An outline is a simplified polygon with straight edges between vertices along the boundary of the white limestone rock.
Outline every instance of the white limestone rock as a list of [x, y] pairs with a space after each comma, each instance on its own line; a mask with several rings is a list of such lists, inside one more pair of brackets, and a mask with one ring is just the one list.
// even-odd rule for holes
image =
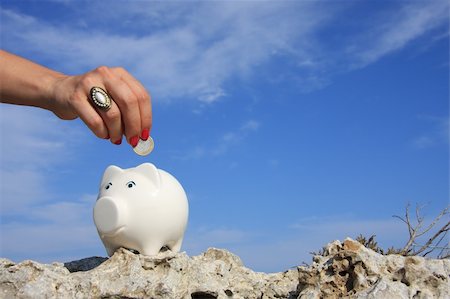
[[253, 271], [245, 267], [237, 256], [225, 250], [211, 248], [199, 256], [189, 257], [184, 253], [163, 252], [153, 257], [140, 255], [121, 248], [109, 259], [95, 257], [69, 263], [42, 264], [31, 261], [26, 261], [16, 264], [6, 259], [0, 259], [0, 298], [188, 298], [200, 299], [217, 298], [222, 299], [237, 298], [308, 298], [312, 299], [321, 298], [447, 298], [450, 293], [449, 279], [450, 269], [450, 261], [426, 259], [419, 257], [404, 257], [395, 255], [383, 256], [347, 238], [343, 243], [336, 241], [331, 243], [326, 247], [322, 256], [315, 256], [313, 265], [306, 267], [299, 267], [284, 272], [267, 274]]

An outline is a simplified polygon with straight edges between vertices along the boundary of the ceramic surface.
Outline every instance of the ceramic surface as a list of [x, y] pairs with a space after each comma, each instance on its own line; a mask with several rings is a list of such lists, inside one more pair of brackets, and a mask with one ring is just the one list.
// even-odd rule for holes
[[180, 250], [188, 219], [188, 202], [185, 192], [180, 184], [172, 175], [165, 171], [157, 168], [152, 163], [144, 163], [134, 168], [122, 169], [113, 165], [106, 169], [101, 182], [98, 198], [94, 208], [94, 220], [97, 230], [109, 256], [113, 254], [116, 249], [123, 247], [136, 250], [145, 255], [156, 255], [164, 245], [176, 253]]

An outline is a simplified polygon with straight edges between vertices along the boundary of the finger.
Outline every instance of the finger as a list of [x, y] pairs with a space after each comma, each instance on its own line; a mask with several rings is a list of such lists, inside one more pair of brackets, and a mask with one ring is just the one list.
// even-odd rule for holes
[[141, 131], [141, 123], [139, 107], [139, 103], [136, 97], [127, 84], [120, 79], [116, 76], [108, 78], [110, 79], [104, 81], [105, 86], [109, 93], [112, 97], [119, 108], [122, 119], [124, 131], [127, 139], [130, 145], [134, 147], [137, 145]]
[[88, 101], [86, 94], [80, 90], [75, 92], [72, 97], [70, 104], [73, 108], [73, 109], [82, 120], [93, 133], [99, 138], [108, 139], [109, 137], [108, 129], [101, 117], [93, 107]]
[[112, 68], [112, 71], [116, 74], [128, 85], [135, 95], [138, 100], [139, 104], [139, 108], [141, 119], [141, 126], [142, 130], [141, 134], [141, 138], [145, 140], [147, 139], [150, 133], [152, 126], [152, 112], [151, 99], [150, 95], [142, 84], [124, 69], [119, 67], [117, 68]]
[[99, 87], [106, 91], [111, 100], [111, 107], [107, 110], [97, 107], [95, 107], [99, 115], [100, 115], [108, 129], [109, 134], [111, 142], [118, 145], [121, 144], [122, 138], [122, 126], [121, 113], [117, 105], [108, 93], [105, 87], [101, 84], [97, 84], [96, 87]]

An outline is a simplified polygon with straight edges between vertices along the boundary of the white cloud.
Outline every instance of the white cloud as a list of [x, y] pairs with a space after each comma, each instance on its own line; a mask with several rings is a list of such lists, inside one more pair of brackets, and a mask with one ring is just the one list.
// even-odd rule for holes
[[386, 249], [391, 246], [401, 247], [407, 239], [407, 231], [405, 225], [400, 221], [394, 218], [366, 220], [353, 218], [346, 215], [337, 215], [333, 217], [311, 217], [299, 220], [288, 228], [277, 230], [272, 229], [262, 230], [252, 230], [225, 228], [200, 228], [189, 231], [184, 243], [183, 249], [191, 255], [197, 254], [205, 250], [209, 247], [217, 247], [229, 250], [240, 257], [246, 266], [257, 271], [272, 272], [280, 272], [304, 263], [310, 263], [312, 257], [311, 252], [317, 252], [324, 246], [334, 240], [343, 240], [347, 237], [355, 238], [360, 234], [367, 236], [376, 235], [376, 239], [381, 247]]
[[445, 145], [448, 146], [450, 140], [450, 134], [449, 130], [450, 126], [449, 117], [424, 116], [420, 116], [419, 119], [423, 120], [424, 126], [428, 125], [428, 127], [423, 129], [421, 133], [415, 138], [412, 141], [413, 146], [419, 149], [425, 149], [430, 148], [441, 145]]
[[[33, 49], [33, 53], [40, 52], [40, 56], [63, 66], [67, 71], [76, 72], [84, 71], [102, 64], [125, 66], [148, 86], [159, 100], [178, 98], [193, 98], [206, 103], [212, 103], [226, 94], [224, 87], [228, 79], [235, 76], [244, 77], [251, 75], [253, 68], [269, 61], [272, 56], [284, 53], [295, 56], [299, 61], [313, 61], [313, 52], [308, 53], [301, 45], [312, 42], [306, 36], [316, 29], [326, 14], [325, 10], [313, 11], [311, 3], [301, 3], [290, 6], [285, 3], [219, 2], [213, 3], [196, 3], [195, 7], [191, 5], [168, 5], [165, 9], [152, 3], [139, 2], [139, 5], [122, 6], [112, 14], [122, 20], [131, 18], [139, 20], [140, 28], [134, 28], [142, 34], [123, 34], [109, 32], [106, 28], [85, 30], [81, 27], [55, 26], [38, 19], [2, 8], [4, 39], [7, 46], [13, 50]], [[171, 25], [157, 24], [166, 22], [160, 15], [180, 15], [180, 11], [186, 14]], [[156, 23], [155, 30], [145, 30]]]
[[249, 233], [239, 229], [221, 228], [208, 229], [204, 227], [193, 230], [195, 231], [188, 231], [188, 235], [186, 237], [186, 250], [192, 252], [199, 252], [205, 249], [204, 246], [215, 247], [225, 246], [230, 244], [234, 244], [245, 241], [249, 237]]
[[[48, 111], [28, 107], [2, 104], [0, 107], [0, 133], [3, 141], [1, 145], [2, 159], [2, 166], [7, 168], [9, 164], [15, 166], [18, 164], [24, 168], [30, 168], [34, 166], [44, 166], [50, 163], [51, 164], [66, 158], [62, 153], [68, 151], [65, 133], [69, 127]], [[77, 130], [71, 130], [76, 137]]]
[[[83, 249], [94, 247], [100, 248], [95, 240], [95, 227], [92, 223], [92, 196], [84, 196], [78, 201], [71, 202], [69, 194], [59, 194], [52, 185], [56, 177], [66, 171], [65, 166], [70, 165], [76, 158], [75, 153], [78, 146], [86, 140], [87, 128], [83, 131], [77, 123], [61, 121], [50, 112], [35, 108], [2, 104], [0, 108], [0, 126], [1, 144], [0, 167], [0, 215], [2, 222], [0, 229], [0, 252], [3, 257], [17, 257], [48, 262], [58, 258], [83, 257]], [[77, 256], [76, 249], [81, 251]]]
[[28, 212], [29, 213], [29, 217], [45, 223], [56, 224], [61, 227], [76, 226], [81, 223], [90, 222], [86, 219], [91, 219], [93, 206], [96, 200], [97, 195], [90, 195], [88, 196], [84, 195], [81, 200], [73, 201], [62, 201], [39, 206]]
[[217, 156], [225, 154], [229, 149], [242, 141], [247, 138], [249, 134], [257, 131], [260, 127], [260, 123], [254, 120], [249, 120], [243, 124], [239, 129], [233, 132], [228, 132], [223, 135], [220, 139], [218, 143], [211, 151], [213, 156]]
[[251, 134], [258, 131], [259, 127], [261, 126], [260, 122], [253, 120], [248, 120], [235, 130], [224, 133], [214, 144], [206, 145], [201, 145], [194, 146], [191, 150], [187, 149], [183, 149], [183, 153], [176, 153], [172, 154], [173, 159], [186, 160], [199, 159], [205, 157], [214, 157], [221, 156], [227, 153], [232, 147], [236, 146], [241, 143]]
[[[240, 257], [246, 266], [256, 271], [273, 272], [283, 271], [301, 264], [305, 262], [310, 264], [312, 260], [312, 252], [317, 252], [324, 246], [334, 240], [343, 240], [348, 237], [355, 239], [360, 234], [366, 237], [376, 235], [375, 239], [381, 248], [386, 249], [392, 246], [396, 248], [402, 248], [408, 240], [408, 233], [407, 226], [400, 220], [392, 217], [388, 218], [361, 219], [353, 216], [342, 214], [344, 215], [318, 216], [311, 216], [298, 219], [285, 228], [260, 230], [256, 229], [200, 227], [189, 230], [183, 247], [190, 255], [198, 254], [210, 247], [217, 247], [229, 250]], [[424, 244], [430, 235], [430, 232], [418, 241]], [[446, 220], [442, 218], [436, 227], [442, 227]], [[431, 217], [426, 217], [424, 227], [431, 222]]]
[[280, 160], [278, 159], [269, 159], [267, 162], [269, 166], [274, 167], [278, 167], [280, 164]]
[[248, 121], [242, 125], [241, 130], [243, 132], [249, 132], [258, 130], [260, 126], [260, 123], [254, 120], [250, 120]]
[[431, 147], [435, 145], [435, 141], [432, 137], [428, 136], [421, 136], [414, 139], [413, 143], [416, 148], [422, 149]]
[[3, 224], [0, 230], [2, 242], [0, 248], [1, 256], [8, 257], [14, 256], [29, 259], [33, 259], [44, 262], [59, 261], [67, 261], [71, 259], [82, 258], [87, 254], [93, 254], [93, 252], [104, 255], [92, 218], [92, 209], [95, 202], [96, 195], [84, 195], [79, 200], [73, 201], [59, 202], [39, 205], [24, 211], [20, 222], [11, 222]]
[[208, 154], [207, 150], [204, 147], [200, 146], [195, 146], [194, 148], [190, 149], [183, 149], [182, 153], [177, 151], [172, 153], [172, 158], [178, 160], [194, 160], [199, 159], [203, 157], [207, 154]]
[[[86, 254], [91, 254], [99, 253], [105, 256], [105, 252], [101, 252], [100, 240], [97, 234], [95, 227], [92, 223], [85, 222], [70, 226], [63, 223], [42, 224], [11, 223], [3, 225], [1, 229], [2, 239], [2, 243], [0, 247], [0, 253], [2, 257], [9, 258], [13, 256], [45, 262], [57, 261], [62, 262], [75, 258], [79, 259], [86, 257]], [[78, 251], [79, 253], [73, 253]]]
[[[273, 272], [283, 271], [301, 264], [305, 262], [310, 263], [312, 257], [311, 252], [317, 252], [325, 245], [334, 240], [342, 240], [348, 237], [354, 238], [360, 234], [367, 236], [376, 235], [376, 239], [381, 247], [386, 249], [391, 246], [400, 247], [405, 244], [407, 237], [407, 228], [402, 222], [394, 218], [365, 220], [352, 218], [347, 215], [336, 215], [332, 217], [311, 217], [300, 219], [284, 229], [268, 229], [264, 230], [227, 227], [195, 227], [187, 230], [182, 249], [190, 255], [196, 255], [211, 247], [223, 248], [229, 250], [240, 257], [246, 266], [256, 271]], [[22, 256], [44, 262], [57, 261], [67, 261], [95, 254], [105, 256], [104, 251], [92, 221], [92, 202], [96, 195], [89, 195], [77, 202], [64, 202], [43, 206], [33, 213], [33, 217], [44, 222], [36, 223], [10, 223], [2, 226], [2, 238], [9, 242], [3, 242], [0, 248], [2, 256], [8, 257], [13, 253], [17, 256]]]
[[49, 193], [48, 189], [45, 185], [45, 176], [38, 171], [21, 169], [8, 171], [1, 169], [0, 172], [0, 193], [1, 197], [0, 210], [0, 215], [21, 213], [31, 206], [45, 201], [49, 199]]
[[[59, 26], [15, 11], [1, 9], [2, 23], [2, 37], [6, 48], [25, 54], [38, 56], [70, 73], [83, 72], [103, 64], [124, 66], [147, 86], [157, 102], [179, 99], [193, 99], [205, 104], [212, 104], [227, 94], [227, 81], [237, 78], [244, 81], [255, 75], [255, 70], [277, 58], [285, 58], [301, 73], [296, 75], [286, 73], [285, 69], [279, 68], [267, 75], [269, 80], [295, 79], [302, 90], [307, 92], [328, 85], [330, 73], [342, 71], [342, 65], [357, 67], [362, 67], [406, 46], [412, 41], [446, 22], [448, 7], [447, 1], [432, 1], [399, 2], [400, 8], [387, 14], [374, 13], [373, 20], [357, 28], [356, 32], [345, 37], [345, 42], [328, 47], [319, 38], [322, 31], [335, 26], [333, 22], [344, 10], [358, 2], [349, 2], [346, 6], [328, 5], [313, 1], [293, 2], [203, 2], [179, 4], [150, 2], [114, 3], [105, 7], [97, 1], [84, 8], [68, 2], [66, 9], [73, 11], [73, 21]], [[86, 17], [88, 11], [101, 9], [108, 18], [98, 24]]]
[[431, 30], [443, 24], [448, 21], [448, 1], [442, 0], [433, 0], [431, 1], [416, 1], [406, 2], [400, 9], [391, 11], [388, 16], [381, 19], [376, 19], [372, 24], [372, 28], [363, 33], [361, 37], [348, 49], [351, 54], [356, 56], [356, 62], [352, 65], [355, 67], [363, 67], [378, 60], [382, 57], [390, 53], [404, 48], [407, 44]]
[[[386, 219], [364, 220], [351, 219], [351, 218], [344, 215], [337, 217], [328, 217], [312, 219], [311, 218], [301, 219], [297, 222], [290, 225], [290, 228], [306, 233], [312, 233], [323, 232], [327, 234], [332, 235], [336, 238], [355, 237], [360, 234], [369, 235], [380, 232], [384, 235], [390, 235], [391, 237], [396, 233], [398, 236], [399, 230], [405, 231], [404, 230], [403, 224], [396, 219], [392, 218]], [[339, 218], [346, 218], [346, 217], [350, 219], [347, 221], [340, 220]]]
[[10, 105], [0, 105], [0, 114], [1, 155], [0, 160], [0, 193], [2, 200], [0, 206], [0, 215], [22, 213], [34, 205], [46, 201], [52, 200], [54, 196], [50, 190], [48, 183], [48, 171], [58, 165], [71, 160], [73, 152], [70, 148], [78, 143], [83, 135], [75, 125], [70, 126], [71, 138], [69, 139], [66, 134], [69, 124], [59, 120], [49, 112], [40, 109]]

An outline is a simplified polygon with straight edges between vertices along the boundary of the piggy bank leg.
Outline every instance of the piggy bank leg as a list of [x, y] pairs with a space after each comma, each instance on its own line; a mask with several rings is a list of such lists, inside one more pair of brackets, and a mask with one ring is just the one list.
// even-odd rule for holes
[[184, 238], [181, 238], [176, 241], [170, 244], [169, 245], [170, 250], [173, 252], [178, 252], [180, 251], [183, 239]]
[[108, 256], [112, 257], [111, 256], [113, 255], [117, 248], [111, 247], [109, 246], [105, 246]]
[[142, 247], [140, 251], [139, 251], [141, 254], [149, 256], [156, 255], [160, 252], [161, 249], [164, 245], [160, 243], [149, 243], [151, 244], [146, 244], [143, 246]]

